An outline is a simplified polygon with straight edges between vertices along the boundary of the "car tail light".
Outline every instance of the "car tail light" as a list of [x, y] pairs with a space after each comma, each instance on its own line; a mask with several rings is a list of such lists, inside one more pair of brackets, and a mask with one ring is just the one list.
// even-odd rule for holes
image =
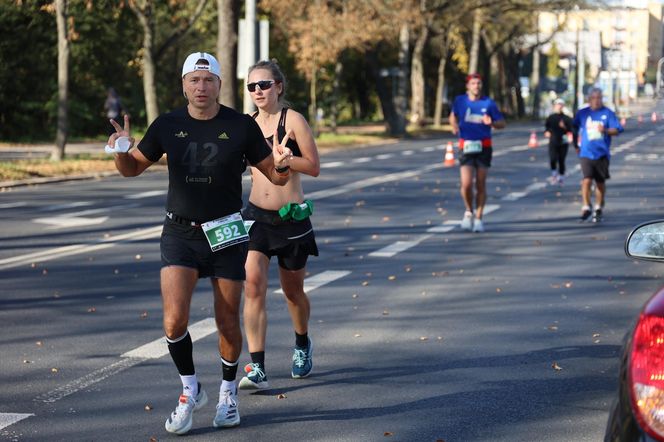
[[632, 343], [632, 349], [630, 357], [629, 373], [632, 392], [632, 407], [639, 423], [646, 432], [659, 439], [664, 438], [664, 317], [645, 311], [641, 315], [635, 328]]

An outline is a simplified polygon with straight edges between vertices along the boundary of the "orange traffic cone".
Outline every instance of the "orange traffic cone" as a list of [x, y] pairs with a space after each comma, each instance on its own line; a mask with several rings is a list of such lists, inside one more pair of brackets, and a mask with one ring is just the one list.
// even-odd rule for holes
[[444, 158], [444, 167], [451, 167], [455, 165], [454, 151], [453, 146], [451, 141], [447, 143], [446, 152]]
[[656, 122], [657, 120], [657, 114], [656, 112], [652, 112], [651, 119], [652, 122]]
[[536, 148], [538, 146], [538, 142], [537, 138], [536, 133], [535, 131], [532, 131], [528, 143], [528, 147], [532, 148]]

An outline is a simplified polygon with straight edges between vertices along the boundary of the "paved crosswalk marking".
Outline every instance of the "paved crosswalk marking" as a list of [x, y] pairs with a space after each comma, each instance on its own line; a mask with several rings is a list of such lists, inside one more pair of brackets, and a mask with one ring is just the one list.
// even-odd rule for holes
[[[336, 280], [346, 276], [353, 272], [345, 270], [337, 270], [339, 271], [328, 270], [316, 275], [309, 277], [304, 280], [304, 292], [310, 292], [322, 286], [330, 283]], [[274, 293], [283, 294], [283, 289], [279, 289], [274, 291]]]

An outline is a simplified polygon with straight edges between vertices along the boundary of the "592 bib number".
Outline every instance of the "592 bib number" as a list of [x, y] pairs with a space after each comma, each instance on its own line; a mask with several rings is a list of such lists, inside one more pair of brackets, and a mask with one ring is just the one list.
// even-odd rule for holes
[[241, 214], [238, 212], [222, 218], [207, 222], [201, 225], [211, 249], [213, 252], [248, 240], [249, 236], [245, 227]]

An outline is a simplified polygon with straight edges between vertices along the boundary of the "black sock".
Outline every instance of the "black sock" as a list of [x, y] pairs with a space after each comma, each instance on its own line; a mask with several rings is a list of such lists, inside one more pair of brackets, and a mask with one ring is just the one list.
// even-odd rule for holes
[[251, 352], [250, 354], [252, 362], [252, 363], [259, 364], [263, 369], [265, 366], [265, 352], [263, 351], [260, 351], [256, 352]]
[[296, 347], [308, 347], [308, 333], [302, 334], [302, 335], [295, 332], [296, 339], [295, 343]]
[[237, 373], [238, 365], [237, 360], [231, 365], [227, 364], [225, 360], [222, 357], [222, 379], [231, 382], [235, 381]]
[[185, 335], [173, 340], [166, 338], [167, 340], [169, 352], [175, 364], [180, 375], [186, 376], [187, 375], [194, 375], [195, 373], [193, 358], [193, 344], [188, 330]]

